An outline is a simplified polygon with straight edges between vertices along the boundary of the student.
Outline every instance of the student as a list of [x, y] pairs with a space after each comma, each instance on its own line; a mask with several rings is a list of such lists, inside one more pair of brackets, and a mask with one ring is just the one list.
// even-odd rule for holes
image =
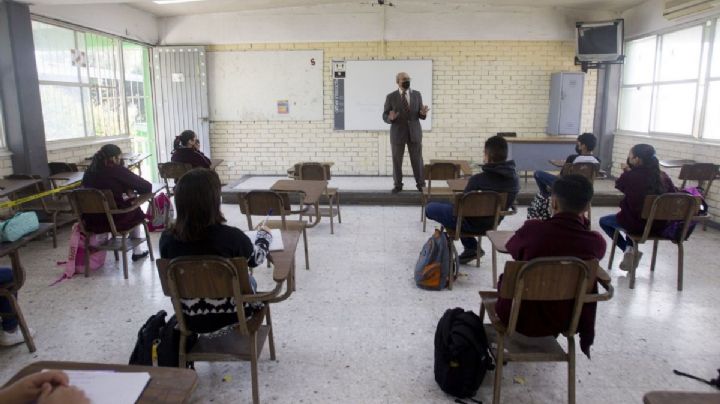
[[[180, 179], [176, 187], [175, 198], [177, 213], [177, 219], [173, 227], [162, 233], [159, 243], [161, 258], [171, 259], [182, 256], [201, 255], [216, 255], [228, 258], [241, 257], [247, 258], [249, 267], [256, 267], [264, 262], [272, 239], [269, 229], [264, 227], [259, 229], [254, 244], [240, 229], [224, 224], [226, 221], [220, 209], [221, 202], [220, 195], [221, 184], [218, 175], [213, 170], [197, 168], [189, 171]], [[189, 328], [197, 333], [208, 333], [236, 323], [238, 319], [235, 304], [232, 297], [218, 299], [188, 299], [182, 301], [182, 309]], [[246, 308], [246, 314], [252, 314], [252, 308]], [[251, 282], [254, 288], [254, 280], [251, 276]]]
[[196, 134], [191, 130], [186, 130], [176, 137], [174, 143], [174, 150], [172, 153], [171, 161], [174, 162], [190, 164], [193, 168], [197, 167], [206, 168], [210, 168], [211, 164], [211, 160], [204, 155], [199, 149], [200, 142], [199, 141]]
[[[565, 164], [571, 164], [586, 163], [599, 164], [599, 160], [593, 156], [593, 151], [597, 143], [596, 137], [591, 133], [584, 133], [577, 137], [575, 150], [577, 154], [570, 155], [566, 159]], [[547, 198], [550, 194], [550, 190], [553, 183], [558, 177], [554, 175], [543, 171], [534, 171], [534, 177], [541, 194]]]
[[[668, 192], [675, 192], [676, 189], [671, 180], [665, 173], [660, 170], [659, 163], [655, 150], [650, 144], [637, 144], [631, 148], [628, 155], [627, 164], [623, 166], [623, 173], [616, 181], [615, 187], [623, 193], [624, 197], [620, 203], [620, 211], [615, 215], [608, 215], [600, 218], [600, 226], [611, 239], [616, 228], [628, 233], [640, 234], [644, 231], [646, 220], [641, 218], [644, 202], [647, 195], [658, 195]], [[626, 271], [632, 269], [633, 261], [634, 247], [631, 240], [620, 233], [617, 240], [617, 246], [625, 253], [619, 268]], [[659, 234], [667, 224], [662, 221], [653, 222], [652, 234]], [[643, 253], [639, 252], [635, 269]]]
[[[118, 209], [130, 208], [136, 195], [152, 192], [151, 184], [122, 165], [122, 150], [114, 144], [103, 145], [95, 154], [90, 165], [84, 175], [82, 181], [82, 187], [111, 191]], [[116, 228], [121, 231], [132, 229], [130, 233], [130, 238], [143, 238], [142, 222], [146, 216], [139, 207], [130, 212], [113, 215]], [[111, 231], [105, 214], [84, 214], [82, 218], [85, 228], [93, 233], [106, 233]], [[148, 254], [147, 250], [143, 251], [139, 245], [133, 248], [131, 259], [135, 261], [145, 258]]]
[[58, 370], [48, 370], [31, 374], [0, 390], [0, 403], [7, 404], [28, 404], [32, 403], [41, 404], [89, 404], [90, 402], [82, 391], [75, 387], [69, 385], [69, 379], [66, 373]]
[[[507, 202], [504, 209], [511, 207], [519, 190], [519, 181], [515, 169], [514, 160], [507, 161], [508, 147], [507, 142], [503, 137], [493, 136], [486, 140], [484, 147], [484, 164], [482, 168], [482, 173], [472, 176], [469, 180], [464, 192], [479, 191], [494, 191], [500, 193], [507, 193]], [[453, 205], [449, 203], [443, 203], [431, 202], [426, 207], [426, 217], [436, 221], [446, 228], [454, 229], [458, 218], [453, 215]], [[461, 238], [464, 250], [459, 257], [460, 263], [466, 264], [483, 256], [484, 252], [474, 237]], [[463, 221], [461, 231], [465, 232], [482, 233], [493, 228], [494, 220], [491, 216], [481, 218], [468, 218]]]
[[[606, 250], [606, 242], [601, 234], [590, 230], [590, 224], [584, 214], [593, 196], [593, 186], [585, 177], [577, 175], [567, 175], [556, 180], [552, 185], [551, 205], [555, 213], [551, 219], [545, 221], [537, 220], [528, 220], [505, 245], [514, 260], [527, 261], [540, 257], [563, 256], [572, 256], [583, 260], [602, 259]], [[527, 336], [541, 336], [556, 335], [567, 327], [573, 308], [572, 301], [555, 301], [535, 302], [527, 301], [522, 303], [516, 328], [518, 332]], [[583, 307], [578, 328], [581, 349], [589, 357], [589, 347], [593, 344], [596, 303], [587, 303]], [[496, 307], [497, 313], [506, 324], [509, 320], [512, 303], [512, 299], [499, 298]], [[499, 290], [502, 282], [502, 275], [497, 285]]]
[[[12, 346], [25, 342], [24, 337], [22, 333], [19, 329], [19, 324], [17, 318], [8, 316], [1, 318], [2, 331], [0, 331], [0, 346]], [[0, 270], [0, 284], [4, 284], [13, 282], [13, 273], [11, 268], [3, 267]], [[3, 297], [0, 297], [0, 313], [13, 313], [14, 309], [9, 300]], [[33, 337], [36, 332], [32, 329], [30, 329], [30, 333]]]

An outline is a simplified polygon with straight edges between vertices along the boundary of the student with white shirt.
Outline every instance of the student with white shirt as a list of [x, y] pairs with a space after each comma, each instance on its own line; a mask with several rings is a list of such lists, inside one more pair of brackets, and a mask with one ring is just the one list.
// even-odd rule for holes
[[[592, 154], [597, 143], [597, 139], [593, 133], [584, 133], [577, 137], [575, 150], [577, 154], [574, 154], [567, 157], [565, 164], [576, 164], [583, 163], [600, 164], [599, 160]], [[544, 171], [534, 171], [534, 178], [541, 194], [546, 197], [549, 197], [551, 193], [551, 188], [557, 177], [557, 176]]]

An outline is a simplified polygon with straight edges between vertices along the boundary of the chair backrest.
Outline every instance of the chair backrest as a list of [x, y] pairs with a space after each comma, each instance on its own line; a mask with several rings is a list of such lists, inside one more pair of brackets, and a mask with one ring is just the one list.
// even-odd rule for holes
[[594, 183], [594, 179], [598, 176], [599, 169], [599, 165], [594, 163], [569, 163], [564, 165], [561, 172], [563, 176], [568, 175], [578, 175], [582, 176], [586, 178], [592, 183]]
[[424, 167], [425, 179], [430, 181], [437, 180], [442, 180], [455, 179], [460, 177], [460, 168], [458, 164], [449, 162], [434, 162], [436, 163], [426, 164]]
[[501, 215], [501, 211], [505, 208], [507, 197], [507, 193], [499, 193], [492, 191], [474, 191], [462, 194], [455, 195], [454, 214], [457, 218], [458, 223], [462, 223], [463, 219], [467, 218], [484, 217], [492, 217], [494, 220], [493, 230], [497, 227]]
[[546, 301], [575, 300], [571, 320], [567, 329], [562, 332], [565, 336], [575, 335], [583, 304], [585, 303], [587, 294], [592, 292], [595, 282], [597, 269], [599, 265], [597, 260], [584, 261], [574, 257], [542, 257], [527, 262], [519, 261], [508, 261], [505, 267], [502, 284], [499, 292], [500, 298], [513, 299], [510, 317], [507, 325], [509, 334], [514, 333], [523, 300]]
[[331, 176], [330, 172], [330, 168], [327, 164], [323, 164], [318, 162], [303, 162], [295, 164], [295, 178], [302, 180], [330, 180]]
[[75, 189], [67, 193], [70, 202], [73, 209], [79, 220], [81, 230], [85, 233], [87, 233], [82, 220], [82, 214], [105, 214], [113, 236], [118, 234], [111, 211], [117, 209], [117, 207], [111, 190], [102, 190], [87, 188], [80, 189]]
[[720, 166], [712, 163], [697, 163], [693, 164], [687, 164], [682, 166], [679, 175], [679, 179], [684, 181], [681, 186], [683, 189], [686, 185], [687, 181], [697, 181], [703, 189], [703, 196], [707, 196], [710, 187], [715, 178], [717, 178], [720, 172]]
[[517, 137], [517, 133], [515, 132], [497, 132], [496, 135], [502, 137]]
[[209, 298], [218, 299], [230, 297], [234, 298], [235, 303], [238, 308], [237, 312], [239, 325], [242, 334], [247, 335], [246, 320], [243, 308], [244, 296], [253, 294], [249, 276], [248, 266], [245, 258], [236, 258], [230, 259], [218, 256], [207, 255], [209, 256], [188, 256], [171, 259], [160, 259], [156, 261], [163, 292], [166, 296], [171, 297], [179, 326], [184, 333], [189, 334], [190, 330], [186, 326], [181, 306], [181, 299]]
[[641, 242], [644, 242], [650, 234], [654, 221], [684, 221], [683, 239], [689, 225], [692, 217], [698, 214], [700, 203], [699, 198], [683, 192], [667, 193], [660, 195], [650, 195], [646, 196], [643, 207], [641, 218], [646, 220], [646, 224]]
[[55, 162], [49, 162], [48, 164], [50, 175], [52, 175], [64, 172], [77, 172], [78, 168], [75, 163]]
[[289, 198], [287, 194], [277, 192], [270, 190], [254, 190], [240, 195], [239, 201], [241, 213], [245, 214], [247, 218], [249, 229], [253, 228], [251, 216], [265, 216], [269, 214], [271, 216], [280, 216], [283, 223], [283, 229], [285, 226], [285, 217], [291, 209]]

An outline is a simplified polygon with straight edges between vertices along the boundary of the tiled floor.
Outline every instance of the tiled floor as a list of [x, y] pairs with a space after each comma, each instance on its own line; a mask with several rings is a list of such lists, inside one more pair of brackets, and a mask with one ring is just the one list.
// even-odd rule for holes
[[[259, 363], [261, 401], [284, 403], [438, 403], [454, 401], [439, 390], [433, 378], [433, 341], [436, 324], [445, 309], [458, 306], [478, 310], [478, 290], [491, 288], [489, 259], [484, 259], [480, 268], [465, 265], [453, 291], [432, 292], [416, 289], [411, 276], [418, 252], [430, 233], [422, 233], [418, 207], [343, 206], [343, 223], [335, 226], [335, 235], [330, 235], [327, 221], [309, 231], [311, 269], [307, 271], [299, 264], [297, 289], [290, 299], [272, 307], [278, 360], [271, 361], [266, 347]], [[611, 301], [599, 304], [593, 360], [578, 355], [577, 385], [578, 403], [639, 403], [644, 392], [662, 389], [712, 391], [701, 383], [673, 375], [672, 369], [681, 369], [707, 378], [716, 377], [720, 361], [720, 327], [717, 317], [719, 302], [716, 256], [720, 232], [697, 230], [686, 247], [685, 290], [676, 292], [676, 249], [670, 245], [661, 246], [655, 274], [648, 271], [649, 258], [641, 263], [635, 290], [628, 289], [626, 275], [615, 268], [611, 271], [616, 294]], [[48, 287], [62, 272], [55, 262], [65, 260], [69, 228], [62, 231], [60, 248], [53, 250], [50, 239], [34, 242], [20, 252], [29, 277], [19, 299], [29, 323], [36, 331], [37, 353], [29, 354], [25, 345], [0, 349], [0, 380], [6, 380], [27, 363], [39, 360], [62, 360], [127, 363], [140, 325], [158, 309], [172, 310], [169, 300], [163, 296], [152, 262], [131, 264], [129, 281], [123, 279], [120, 265], [109, 258], [105, 267], [88, 278], [79, 277]], [[566, 400], [566, 367], [559, 364], [510, 364], [506, 367], [503, 390], [504, 403], [554, 403]], [[197, 365], [200, 383], [192, 402], [238, 403], [251, 401], [249, 363], [217, 363]], [[222, 206], [231, 224], [247, 227], [236, 206]], [[475, 398], [487, 403], [492, 399], [491, 372]], [[526, 211], [504, 221], [503, 229], [518, 228]], [[263, 267], [256, 272], [261, 284], [270, 282], [269, 271]], [[594, 221], [615, 209], [594, 208]], [[513, 383], [514, 376], [523, 376], [524, 384]], [[298, 263], [303, 261], [302, 247], [297, 252]]]

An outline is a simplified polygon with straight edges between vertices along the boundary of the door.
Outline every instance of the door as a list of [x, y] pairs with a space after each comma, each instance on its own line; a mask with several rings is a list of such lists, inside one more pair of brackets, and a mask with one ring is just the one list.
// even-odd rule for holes
[[201, 149], [206, 156], [210, 156], [206, 62], [206, 50], [204, 46], [168, 46], [153, 48], [153, 68], [157, 135], [159, 162], [165, 162], [170, 161], [174, 138], [183, 131], [188, 129], [192, 130], [198, 135]]
[[558, 129], [559, 134], [564, 135], [579, 135], [582, 109], [584, 82], [584, 73], [563, 73], [561, 80], [560, 111], [559, 121], [560, 125]]

